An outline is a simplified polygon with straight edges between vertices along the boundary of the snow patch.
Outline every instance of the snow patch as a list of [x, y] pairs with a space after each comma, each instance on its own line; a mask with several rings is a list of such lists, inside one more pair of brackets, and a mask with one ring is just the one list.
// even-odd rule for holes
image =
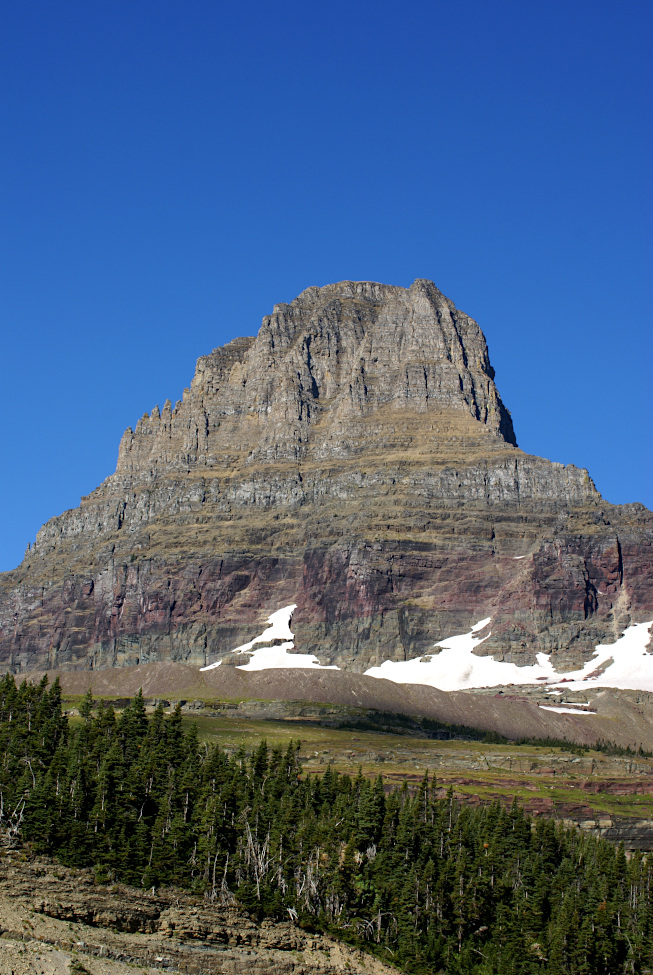
[[294, 642], [287, 642], [275, 647], [263, 648], [251, 652], [251, 657], [248, 663], [243, 665], [238, 665], [237, 669], [250, 671], [259, 670], [285, 668], [320, 669], [338, 670], [337, 665], [321, 665], [315, 656], [310, 654], [290, 653], [294, 646]]
[[[432, 686], [445, 691], [453, 691], [484, 687], [539, 684], [545, 687], [564, 687], [565, 691], [586, 690], [590, 687], [605, 687], [653, 691], [653, 655], [645, 651], [652, 622], [631, 625], [614, 644], [597, 645], [594, 656], [581, 670], [560, 674], [554, 669], [549, 655], [541, 653], [536, 654], [537, 664], [523, 666], [495, 660], [493, 656], [478, 656], [472, 651], [488, 637], [480, 639], [474, 635], [490, 622], [490, 617], [474, 625], [469, 633], [450, 637], [435, 645], [442, 648], [439, 653], [406, 661], [385, 661], [379, 666], [373, 667], [364, 672], [368, 676], [388, 679], [397, 683], [411, 683]], [[587, 706], [573, 703], [567, 713], [577, 713], [572, 708]]]
[[585, 664], [582, 669], [560, 675], [556, 683], [568, 690], [586, 690], [590, 687], [608, 687], [622, 689], [653, 691], [653, 655], [647, 652], [646, 647], [649, 641], [649, 629], [653, 625], [652, 621], [629, 626], [620, 638], [613, 644], [600, 644], [596, 646], [593, 658]]
[[[231, 653], [246, 654], [250, 657], [247, 663], [237, 665], [237, 669], [253, 671], [257, 670], [287, 668], [318, 669], [339, 669], [336, 665], [322, 666], [314, 655], [290, 653], [294, 648], [294, 635], [290, 628], [290, 622], [297, 605], [293, 604], [276, 611], [268, 617], [268, 627], [258, 636], [249, 642], [234, 649]], [[219, 667], [223, 659], [199, 669], [205, 672]], [[254, 650], [257, 644], [269, 644], [277, 641], [283, 641], [272, 646], [264, 646]]]
[[545, 705], [539, 705], [539, 708], [545, 710], [554, 712], [562, 714], [575, 714], [573, 715], [586, 714], [593, 715], [597, 713], [596, 711], [579, 711], [564, 707], [551, 706]]
[[547, 655], [541, 653], [537, 655], [537, 665], [521, 667], [511, 663], [497, 661], [491, 656], [477, 656], [472, 651], [489, 637], [478, 638], [474, 634], [486, 627], [492, 618], [487, 618], [474, 625], [469, 633], [450, 637], [435, 645], [442, 648], [438, 654], [405, 661], [385, 661], [379, 666], [368, 669], [364, 675], [391, 680], [397, 683], [422, 684], [449, 691], [514, 684], [537, 683], [541, 678], [552, 679], [555, 673]]
[[200, 668], [200, 671], [207, 671], [215, 669], [221, 666], [222, 661], [221, 659], [211, 664], [204, 667]]
[[480, 631], [486, 627], [491, 621], [492, 617], [489, 617], [482, 620], [473, 626], [470, 633], [475, 633]]
[[292, 604], [277, 611], [269, 616], [268, 621], [269, 626], [263, 633], [256, 637], [248, 643], [239, 647], [232, 651], [234, 653], [242, 653], [250, 651], [257, 643], [270, 643], [275, 640], [294, 641], [294, 635], [290, 629], [290, 621], [296, 608], [296, 604]]
[[[400, 684], [420, 684], [450, 691], [499, 686], [540, 684], [551, 694], [560, 695], [562, 687], [565, 692], [598, 687], [653, 691], [653, 655], [645, 651], [653, 621], [631, 625], [614, 644], [600, 644], [596, 646], [594, 656], [579, 670], [566, 673], [556, 672], [548, 654], [538, 653], [535, 664], [523, 666], [508, 662], [495, 660], [493, 656], [479, 656], [473, 652], [491, 633], [482, 638], [477, 635], [491, 623], [491, 616], [473, 625], [468, 633], [451, 636], [434, 645], [437, 653], [405, 661], [386, 661], [365, 671], [366, 676], [387, 679]], [[294, 653], [294, 635], [289, 625], [297, 605], [293, 604], [272, 613], [268, 619], [268, 625], [262, 634], [231, 652], [246, 655], [246, 660], [237, 668], [250, 671], [283, 668], [322, 669], [339, 670], [336, 665], [323, 666], [313, 654]], [[582, 713], [574, 709], [590, 706], [588, 702], [565, 702], [563, 710], [547, 705], [538, 705], [546, 710], [557, 710], [561, 713]], [[202, 668], [206, 672], [222, 665], [221, 659]]]

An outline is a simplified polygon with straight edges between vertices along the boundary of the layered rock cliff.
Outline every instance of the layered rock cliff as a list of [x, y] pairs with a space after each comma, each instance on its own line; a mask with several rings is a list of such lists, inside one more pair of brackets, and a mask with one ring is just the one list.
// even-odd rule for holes
[[4, 849], [0, 858], [0, 971], [14, 975], [153, 975], [168, 973], [179, 975], [374, 975], [399, 975], [398, 969], [330, 937], [305, 931], [290, 920], [277, 922], [267, 919], [259, 923], [235, 907], [221, 906], [177, 888], [143, 890], [122, 885], [103, 886], [95, 882], [92, 870], [71, 870], [47, 858], [34, 856], [28, 848]]
[[44, 525], [20, 567], [0, 577], [0, 666], [13, 670], [97, 668], [172, 659], [201, 666], [256, 635], [269, 614], [285, 604], [298, 604], [293, 622], [298, 650], [359, 672], [386, 659], [407, 659], [430, 650], [435, 642], [491, 615], [493, 632], [481, 651], [526, 663], [540, 650], [554, 654], [557, 668], [573, 665], [601, 639], [614, 639], [627, 624], [653, 618], [653, 515], [640, 505], [612, 506], [602, 500], [586, 471], [524, 454], [517, 448], [510, 415], [500, 400], [482, 331], [429, 281], [417, 280], [408, 290], [364, 281], [309, 288], [290, 304], [276, 305], [255, 338], [240, 338], [198, 360], [195, 375], [181, 402], [156, 407], [123, 435], [115, 473], [76, 507]]

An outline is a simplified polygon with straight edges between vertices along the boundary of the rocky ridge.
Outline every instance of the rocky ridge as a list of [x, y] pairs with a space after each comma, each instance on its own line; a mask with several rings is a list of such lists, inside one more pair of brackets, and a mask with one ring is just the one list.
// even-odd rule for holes
[[135, 968], [149, 973], [178, 972], [187, 975], [328, 975], [392, 975], [397, 969], [331, 938], [306, 932], [289, 921], [280, 923], [265, 921], [259, 924], [241, 912], [177, 890], [141, 891], [121, 885], [96, 885], [92, 870], [70, 870], [43, 857], [34, 857], [28, 850], [4, 850], [0, 855], [0, 965], [3, 971], [23, 975], [85, 975], [126, 975]]
[[198, 360], [195, 375], [181, 402], [156, 407], [122, 436], [116, 472], [76, 508], [46, 523], [19, 568], [0, 577], [0, 666], [18, 672], [40, 669], [91, 669], [174, 660], [201, 667], [255, 636], [270, 613], [292, 602], [298, 605], [293, 621], [297, 650], [358, 673], [387, 659], [405, 660], [428, 652], [437, 641], [492, 616], [492, 635], [477, 652], [529, 664], [538, 650], [553, 654], [558, 671], [579, 664], [599, 640], [613, 641], [629, 623], [653, 618], [653, 515], [641, 505], [611, 506], [601, 498], [586, 471], [526, 455], [517, 448], [511, 417], [500, 399], [482, 331], [429, 281], [419, 280], [407, 289], [366, 282], [345, 282], [307, 290], [266, 317], [256, 338], [240, 338]]

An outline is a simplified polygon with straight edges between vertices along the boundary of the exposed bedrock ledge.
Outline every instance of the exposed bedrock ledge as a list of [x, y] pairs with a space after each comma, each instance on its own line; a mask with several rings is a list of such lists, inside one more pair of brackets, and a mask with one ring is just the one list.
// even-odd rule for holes
[[564, 513], [569, 509], [598, 505], [600, 498], [586, 472], [572, 466], [557, 465], [516, 451], [514, 457], [502, 458], [498, 464], [486, 460], [475, 466], [416, 468], [413, 463], [375, 465], [371, 460], [354, 469], [307, 471], [299, 469], [282, 472], [271, 470], [239, 476], [185, 478], [169, 476], [148, 480], [145, 488], [136, 478], [114, 478], [83, 501], [79, 508], [67, 511], [40, 528], [28, 561], [54, 551], [61, 540], [81, 536], [84, 544], [91, 538], [143, 528], [156, 519], [197, 515], [220, 518], [241, 507], [317, 510], [323, 504], [358, 502], [367, 494], [375, 507], [382, 496], [404, 498], [408, 504], [424, 503], [441, 508], [505, 509], [533, 513]]

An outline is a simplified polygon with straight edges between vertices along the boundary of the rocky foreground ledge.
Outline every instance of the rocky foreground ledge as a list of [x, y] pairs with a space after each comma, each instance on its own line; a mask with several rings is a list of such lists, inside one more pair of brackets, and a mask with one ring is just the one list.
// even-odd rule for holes
[[0, 849], [0, 972], [13, 975], [133, 975], [134, 966], [150, 975], [162, 972], [195, 975], [389, 975], [396, 975], [397, 969], [325, 936], [309, 934], [291, 923], [257, 922], [233, 908], [225, 908], [178, 890], [166, 889], [146, 892], [121, 885], [96, 885], [92, 870], [74, 871], [25, 850]]

